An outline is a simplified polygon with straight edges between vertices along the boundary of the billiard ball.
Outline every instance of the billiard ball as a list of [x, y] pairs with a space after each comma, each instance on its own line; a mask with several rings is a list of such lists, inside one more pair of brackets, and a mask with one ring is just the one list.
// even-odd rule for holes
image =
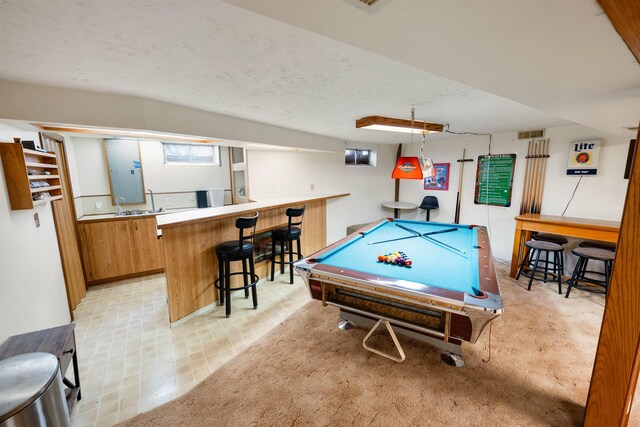
[[378, 259], [379, 262], [383, 262], [384, 261], [384, 257], [383, 255], [379, 255], [377, 259]]

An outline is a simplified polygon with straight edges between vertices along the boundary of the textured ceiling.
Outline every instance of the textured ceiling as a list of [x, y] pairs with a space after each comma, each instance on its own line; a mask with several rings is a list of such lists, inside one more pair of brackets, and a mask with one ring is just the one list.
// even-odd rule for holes
[[[225, 0], [225, 1], [346, 43], [518, 102], [568, 120], [619, 135], [635, 136], [625, 127], [637, 125], [640, 114], [640, 66], [595, 0], [388, 0], [378, 9], [364, 12], [343, 0]], [[411, 42], [413, 49], [402, 48]]]
[[[418, 119], [450, 124], [454, 131], [493, 132], [549, 127], [570, 122], [499, 96], [452, 81], [423, 70], [223, 2], [186, 0], [180, 1], [134, 0], [128, 1], [0, 0], [0, 78], [57, 86], [136, 95], [347, 140], [393, 143], [408, 137], [383, 132], [353, 129], [355, 119], [369, 115], [384, 115], [408, 118], [411, 106], [415, 106]], [[420, 51], [422, 43], [409, 40], [400, 49], [414, 53]]]

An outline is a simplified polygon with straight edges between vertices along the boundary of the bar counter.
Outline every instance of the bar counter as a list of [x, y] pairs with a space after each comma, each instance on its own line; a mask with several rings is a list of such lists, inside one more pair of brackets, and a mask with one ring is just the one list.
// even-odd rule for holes
[[[215, 254], [215, 246], [223, 241], [238, 240], [238, 231], [235, 226], [235, 218], [242, 216], [250, 216], [260, 212], [255, 234], [263, 233], [287, 224], [286, 208], [306, 205], [302, 228], [303, 232], [301, 242], [303, 254], [310, 254], [319, 250], [326, 246], [326, 200], [335, 198], [346, 197], [349, 193], [310, 196], [288, 197], [265, 199], [248, 203], [221, 207], [194, 210], [157, 216], [156, 220], [163, 246], [170, 324], [175, 325], [214, 308], [218, 297], [213, 284], [218, 277], [217, 260]], [[268, 261], [256, 262], [256, 271], [261, 279], [267, 276]], [[233, 263], [239, 266], [232, 266], [232, 272], [240, 269], [242, 263]]]

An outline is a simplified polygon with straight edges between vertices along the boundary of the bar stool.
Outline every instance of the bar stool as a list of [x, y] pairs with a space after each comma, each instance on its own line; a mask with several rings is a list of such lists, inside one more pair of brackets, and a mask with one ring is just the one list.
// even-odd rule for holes
[[425, 196], [422, 201], [422, 202], [419, 207], [419, 209], [421, 209], [425, 210], [426, 214], [425, 220], [430, 222], [430, 211], [432, 210], [439, 209], [439, 204], [438, 200], [436, 196]]
[[[517, 281], [522, 273], [529, 277], [529, 281], [527, 290], [530, 290], [537, 271], [541, 264], [540, 259], [541, 253], [545, 254], [544, 266], [540, 272], [543, 274], [543, 280], [546, 284], [548, 275], [554, 276], [558, 283], [558, 293], [562, 295], [562, 272], [564, 269], [564, 261], [562, 255], [564, 248], [560, 245], [555, 243], [543, 241], [536, 241], [532, 240], [526, 242], [525, 245], [528, 249], [516, 276]], [[553, 254], [553, 261], [549, 262], [549, 254]], [[533, 261], [533, 269], [528, 265]], [[522, 271], [526, 268], [529, 270], [528, 273]], [[553, 267], [549, 272], [549, 266]]]
[[588, 240], [586, 241], [582, 241], [579, 243], [579, 247], [588, 248], [595, 248], [607, 250], [614, 252], [616, 251], [617, 245], [616, 243], [608, 242], [592, 241]]
[[[251, 287], [254, 310], [258, 305], [256, 286], [259, 280], [258, 274], [255, 274], [254, 257], [254, 248], [253, 239], [259, 214], [258, 211], [254, 217], [240, 217], [236, 219], [235, 225], [239, 232], [239, 236], [238, 240], [228, 241], [218, 244], [215, 249], [216, 254], [218, 261], [218, 279], [215, 280], [214, 287], [219, 290], [219, 301], [220, 305], [225, 305], [226, 300], [226, 318], [230, 317], [231, 311], [231, 291], [244, 290], [245, 298], [249, 297], [249, 289]], [[231, 288], [231, 276], [242, 275], [244, 282], [244, 286], [236, 288]], [[242, 272], [230, 273], [230, 263], [234, 261], [242, 261]], [[254, 229], [250, 235], [243, 234], [248, 229]], [[247, 271], [247, 260], [249, 265], [249, 271]]]
[[[612, 271], [612, 266], [616, 253], [605, 249], [589, 247], [579, 247], [572, 250], [573, 254], [579, 257], [575, 267], [571, 278], [568, 282], [568, 289], [565, 298], [568, 298], [572, 288], [576, 288], [582, 290], [594, 293], [599, 293], [607, 295]], [[604, 262], [604, 273], [595, 272], [586, 270], [589, 260], [600, 261]], [[580, 282], [588, 283], [594, 285], [604, 287], [604, 291], [597, 291], [591, 287], [580, 286]], [[590, 273], [594, 273], [603, 275], [605, 280], [603, 281], [587, 277], [585, 276]]]
[[[568, 239], [564, 236], [554, 234], [537, 232], [532, 234], [532, 239], [538, 241], [544, 241], [554, 243], [563, 246], [568, 243]], [[540, 261], [545, 263], [547, 269], [549, 265], [554, 263], [546, 258], [547, 253], [545, 253], [545, 259]], [[564, 267], [564, 249], [561, 254], [563, 265]], [[564, 270], [559, 273], [564, 274]], [[527, 274], [524, 275], [528, 276]]]
[[[270, 259], [271, 261], [271, 274], [270, 281], [274, 280], [275, 263], [279, 264], [281, 274], [284, 274], [284, 266], [289, 264], [290, 274], [290, 284], [293, 284], [293, 253], [293, 241], [297, 242], [297, 252], [298, 260], [303, 258], [300, 241], [301, 233], [301, 227], [304, 213], [306, 206], [301, 208], [287, 208], [285, 213], [288, 218], [288, 223], [287, 227], [276, 228], [272, 232], [272, 250]], [[276, 245], [280, 243], [280, 261], [276, 261]], [[288, 246], [288, 251], [289, 261], [285, 261], [285, 242]]]

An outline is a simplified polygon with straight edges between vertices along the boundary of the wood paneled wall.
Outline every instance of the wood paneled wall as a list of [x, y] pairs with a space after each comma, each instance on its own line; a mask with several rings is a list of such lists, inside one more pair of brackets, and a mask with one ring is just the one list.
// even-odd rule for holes
[[[215, 255], [215, 246], [223, 241], [237, 240], [238, 231], [235, 225], [235, 217], [229, 217], [163, 228], [162, 240], [164, 249], [166, 279], [170, 319], [172, 323], [218, 300], [217, 292], [213, 285], [218, 276], [217, 259]], [[307, 202], [303, 225], [303, 232], [301, 240], [303, 254], [307, 255], [326, 247], [326, 199]], [[259, 209], [260, 214], [255, 233], [267, 231], [287, 224], [287, 218], [285, 214], [286, 207]], [[261, 272], [266, 272], [265, 263], [256, 272], [262, 277]], [[241, 268], [241, 263], [232, 263], [235, 272]], [[296, 207], [305, 204], [301, 203], [291, 206]]]

